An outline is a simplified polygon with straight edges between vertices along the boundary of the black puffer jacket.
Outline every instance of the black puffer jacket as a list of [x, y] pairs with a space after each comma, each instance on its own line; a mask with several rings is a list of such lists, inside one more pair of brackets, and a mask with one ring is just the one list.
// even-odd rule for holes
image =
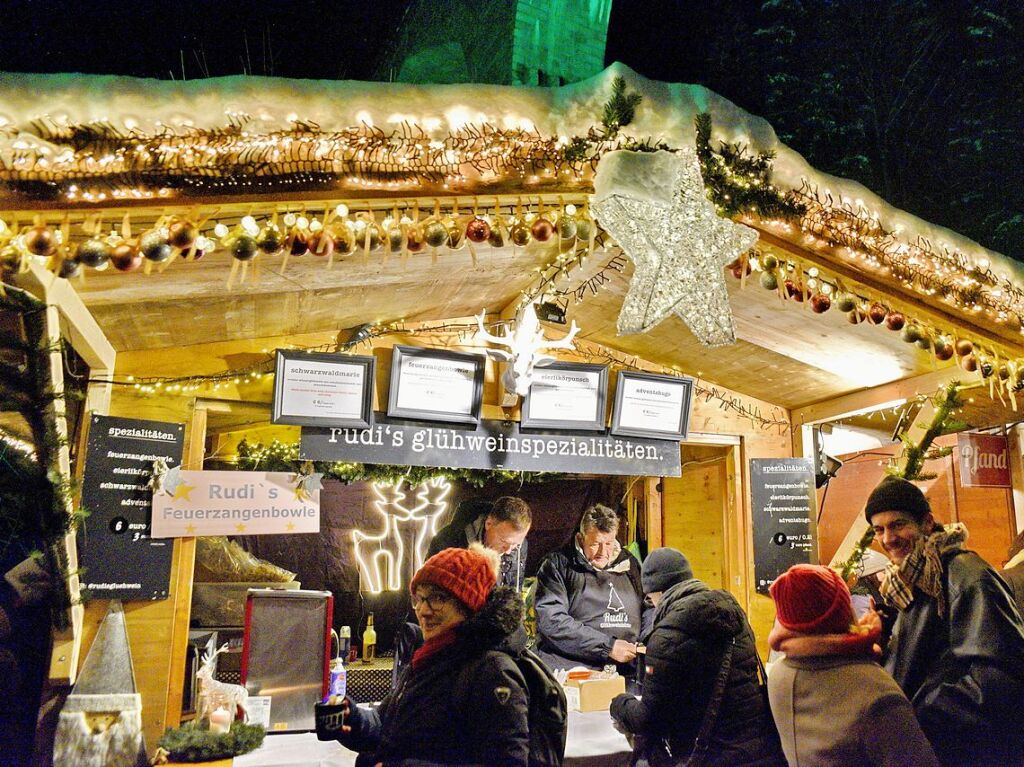
[[[472, 500], [462, 502], [457, 509], [450, 523], [440, 530], [431, 540], [428, 547], [428, 558], [447, 548], [468, 548], [471, 542], [466, 527], [475, 526], [481, 527], [481, 537], [483, 523], [492, 508], [491, 502], [487, 501]], [[513, 587], [518, 591], [522, 589], [525, 578], [528, 552], [528, 541], [524, 540], [519, 547], [501, 556], [501, 563], [498, 585]]]
[[388, 767], [404, 763], [494, 767], [526, 767], [528, 760], [528, 695], [524, 678], [512, 658], [526, 647], [526, 634], [522, 627], [523, 604], [513, 590], [497, 586], [480, 612], [456, 627], [457, 641], [425, 659], [418, 668], [407, 667], [393, 690], [376, 710], [355, 709], [348, 722], [353, 731], [338, 738], [344, 746], [360, 752], [356, 767], [365, 767], [382, 762]]
[[681, 764], [693, 748], [728, 645], [735, 638], [729, 677], [711, 736], [705, 764], [726, 767], [773, 767], [786, 765], [758, 673], [755, 643], [743, 610], [729, 592], [710, 589], [697, 579], [680, 582], [665, 592], [655, 614], [653, 628], [647, 642], [646, 669], [642, 699], [620, 694], [613, 702], [610, 713], [623, 729], [651, 740], [667, 739], [676, 760]]
[[992, 568], [973, 551], [960, 550], [943, 557], [944, 586], [948, 599], [948, 615], [939, 617], [937, 601], [915, 589], [913, 600], [897, 619], [885, 666], [911, 701], [923, 729], [943, 765], [1000, 766], [1024, 764], [1024, 746], [1019, 717], [1020, 704], [1024, 699], [1024, 626], [1005, 585]]

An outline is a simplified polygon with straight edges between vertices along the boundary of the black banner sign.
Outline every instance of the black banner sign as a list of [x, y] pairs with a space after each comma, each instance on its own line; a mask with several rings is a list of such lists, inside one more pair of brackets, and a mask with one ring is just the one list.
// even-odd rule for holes
[[151, 491], [148, 487], [154, 460], [161, 457], [171, 469], [181, 464], [184, 425], [143, 420], [91, 415], [82, 488], [82, 506], [89, 514], [78, 532], [79, 562], [84, 571], [83, 587], [88, 589], [90, 598], [133, 600], [159, 600], [168, 597], [173, 539], [150, 539]]
[[651, 476], [679, 476], [681, 472], [679, 443], [674, 441], [617, 437], [600, 434], [522, 430], [517, 422], [483, 420], [477, 425], [429, 425], [390, 418], [377, 412], [374, 427], [364, 430], [303, 426], [300, 447], [300, 459], [440, 467]]
[[812, 458], [790, 458], [786, 459], [751, 459], [751, 487], [756, 591], [766, 595], [770, 586], [778, 576], [797, 563], [817, 564], [815, 471]]

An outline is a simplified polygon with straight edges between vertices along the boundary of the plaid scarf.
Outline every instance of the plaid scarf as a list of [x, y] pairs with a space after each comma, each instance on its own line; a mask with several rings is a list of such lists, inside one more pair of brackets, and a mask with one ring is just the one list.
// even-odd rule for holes
[[905, 610], [913, 600], [915, 587], [938, 602], [938, 616], [944, 616], [947, 608], [946, 597], [942, 584], [942, 557], [950, 552], [961, 550], [968, 536], [967, 528], [962, 523], [952, 523], [939, 528], [929, 536], [923, 536], [916, 541], [913, 549], [901, 563], [890, 562], [886, 568], [880, 589], [883, 600], [901, 610]]

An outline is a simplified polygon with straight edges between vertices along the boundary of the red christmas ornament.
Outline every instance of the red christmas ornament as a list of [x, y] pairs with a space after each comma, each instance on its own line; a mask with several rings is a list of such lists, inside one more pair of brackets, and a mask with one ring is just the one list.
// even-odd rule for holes
[[110, 260], [116, 269], [126, 272], [130, 272], [138, 269], [141, 264], [143, 259], [136, 246], [126, 242], [123, 242], [114, 247]]
[[876, 302], [871, 305], [868, 311], [868, 318], [876, 325], [880, 324], [885, 320], [889, 310], [884, 306]]
[[905, 324], [905, 316], [898, 312], [890, 312], [885, 318], [885, 322], [888, 329], [892, 331], [898, 331], [902, 330]]
[[956, 344], [955, 349], [958, 356], [965, 357], [971, 354], [974, 349], [973, 344], [971, 341], [964, 339], [959, 339]]
[[425, 247], [425, 242], [422, 228], [417, 226], [410, 226], [408, 230], [406, 247], [410, 253], [417, 253], [422, 251]]
[[978, 368], [978, 359], [972, 354], [968, 354], [961, 357], [961, 365], [963, 369], [969, 372], [975, 372]]
[[325, 257], [330, 256], [333, 252], [335, 243], [333, 237], [325, 230], [321, 230], [309, 236], [307, 243], [307, 247], [310, 253], [316, 256]]
[[786, 280], [784, 284], [788, 296], [798, 302], [804, 302], [804, 291], [792, 280]]
[[491, 228], [487, 221], [480, 218], [474, 218], [467, 224], [466, 231], [466, 236], [471, 242], [478, 243], [482, 243], [488, 240], [491, 234]]
[[531, 226], [530, 231], [534, 239], [540, 242], [546, 242], [554, 235], [554, 227], [550, 221], [544, 218], [539, 218]]
[[192, 222], [184, 220], [176, 220], [170, 226], [168, 230], [168, 242], [173, 246], [182, 250], [185, 250], [192, 247], [199, 235], [199, 231]]
[[294, 228], [289, 234], [285, 241], [285, 248], [293, 256], [302, 256], [308, 252], [308, 236], [303, 231]]
[[954, 353], [954, 348], [947, 338], [940, 337], [935, 340], [934, 346], [934, 350], [936, 358], [941, 361], [945, 361], [951, 359]]
[[729, 264], [728, 267], [732, 272], [734, 276], [738, 279], [745, 275], [750, 275], [752, 271], [752, 267], [749, 261], [738, 258]]
[[56, 249], [58, 244], [55, 232], [47, 227], [42, 225], [38, 225], [33, 227], [26, 232], [23, 237], [24, 244], [27, 250], [31, 253], [38, 256], [51, 256]]
[[829, 296], [821, 293], [816, 293], [810, 300], [811, 309], [816, 313], [821, 314], [827, 312], [831, 306], [831, 300]]

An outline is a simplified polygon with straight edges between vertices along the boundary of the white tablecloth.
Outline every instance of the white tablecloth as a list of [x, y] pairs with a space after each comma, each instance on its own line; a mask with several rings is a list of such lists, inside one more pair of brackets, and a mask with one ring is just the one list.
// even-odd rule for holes
[[[268, 733], [263, 746], [252, 753], [234, 758], [233, 767], [354, 767], [356, 754], [335, 742], [319, 742], [313, 733], [283, 734]], [[567, 738], [566, 767], [628, 767], [630, 760], [630, 750], [625, 737], [614, 729], [607, 711], [585, 713], [570, 712]]]

